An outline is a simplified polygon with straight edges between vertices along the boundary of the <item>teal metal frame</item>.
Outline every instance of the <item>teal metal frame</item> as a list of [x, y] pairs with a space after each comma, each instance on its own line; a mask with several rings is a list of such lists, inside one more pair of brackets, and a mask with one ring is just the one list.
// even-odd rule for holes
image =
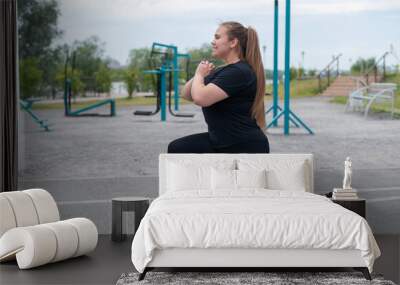
[[[273, 62], [274, 60], [273, 75], [273, 105], [264, 113], [267, 114], [272, 111], [272, 118], [277, 117], [279, 111], [280, 113], [283, 109], [279, 105], [278, 87], [279, 88], [278, 82], [279, 78], [278, 71], [278, 32], [279, 24], [278, 19], [279, 15], [278, 4], [278, 0], [275, 0], [274, 5], [274, 55]], [[273, 120], [271, 125], [268, 125], [267, 128], [272, 127], [278, 127], [278, 120]], [[296, 128], [300, 126], [291, 118], [289, 118], [291, 122], [295, 125]]]
[[144, 73], [149, 74], [160, 74], [160, 101], [161, 117], [161, 121], [166, 121], [166, 104], [167, 106], [166, 99], [166, 73], [169, 72], [173, 71], [173, 69], [165, 68], [167, 67], [163, 66], [161, 68], [153, 70], [148, 70], [144, 71]]
[[[290, 131], [290, 127], [289, 122], [293, 122], [297, 128], [300, 125], [306, 129], [310, 135], [315, 133], [294, 113], [290, 109], [290, 41], [291, 7], [291, 0], [286, 0], [285, 27], [285, 66], [284, 91], [284, 105], [283, 110], [278, 104], [278, 90], [277, 77], [278, 69], [277, 65], [278, 47], [278, 0], [275, 0], [274, 27], [274, 83], [273, 81], [274, 91], [273, 105], [267, 112], [267, 113], [273, 110], [273, 118], [271, 122], [267, 125], [267, 129], [272, 126], [277, 126], [278, 119], [282, 116], [284, 116], [284, 134], [289, 135]], [[278, 114], [277, 110], [281, 111]]]
[[[278, 114], [278, 110], [282, 112], [282, 108], [279, 106], [278, 97], [278, 26], [278, 19], [279, 15], [278, 10], [278, 0], [275, 0], [274, 3], [274, 48], [273, 69], [273, 103], [271, 107], [266, 111], [266, 115], [267, 114], [272, 111], [273, 116], [271, 117], [275, 118]], [[271, 126], [276, 127], [278, 126], [278, 122], [277, 120], [273, 122]]]
[[[176, 75], [176, 77], [174, 72], [174, 79], [175, 77], [177, 78], [176, 82], [176, 86], [174, 82], [174, 84], [177, 88], [174, 91], [174, 103], [175, 111], [178, 111], [179, 109], [179, 103], [180, 99], [179, 92], [179, 71], [181, 71], [179, 68], [179, 64], [178, 62], [177, 68], [178, 70]], [[186, 58], [188, 61], [191, 58], [189, 54], [179, 53], [178, 52], [177, 57], [179, 63], [179, 58]]]
[[161, 121], [166, 121], [166, 110], [167, 106], [166, 99], [166, 72], [173, 72], [174, 96], [174, 109], [179, 111], [179, 103], [180, 99], [179, 94], [179, 72], [181, 71], [179, 68], [179, 58], [185, 58], [190, 59], [190, 54], [178, 53], [178, 49], [175, 45], [170, 45], [154, 42], [152, 45], [152, 51], [157, 48], [162, 48], [171, 49], [173, 54], [172, 60], [168, 60], [158, 69], [144, 71], [144, 73], [151, 74], [160, 74], [161, 85], [160, 90], [160, 95]]
[[174, 96], [174, 107], [175, 111], [179, 111], [179, 103], [180, 99], [179, 94], [179, 71], [180, 73], [179, 64], [179, 58], [185, 58], [190, 59], [190, 54], [178, 53], [178, 48], [177, 46], [164, 44], [162, 43], [154, 42], [152, 45], [152, 50], [153, 50], [158, 47], [158, 48], [162, 48], [171, 49], [173, 53], [172, 54], [173, 56], [171, 62], [167, 61], [163, 66], [164, 70], [169, 69], [173, 71]]
[[[100, 115], [98, 114], [83, 114], [84, 112], [95, 109], [101, 106], [105, 105], [110, 104], [110, 116], [116, 116], [116, 106], [115, 99], [106, 99], [98, 102], [77, 110], [73, 111], [72, 110], [70, 101], [71, 99], [72, 82], [68, 77], [67, 67], [69, 62], [69, 55], [67, 51], [65, 66], [64, 75], [64, 112], [65, 116], [72, 117], [84, 116], [91, 115]], [[75, 54], [73, 53], [73, 66], [74, 64]], [[74, 68], [72, 65], [72, 73]]]
[[81, 114], [83, 113], [97, 108], [104, 105], [110, 104], [110, 116], [116, 116], [116, 106], [115, 99], [106, 99], [77, 110], [73, 111], [72, 112], [69, 100], [69, 99], [71, 95], [70, 93], [71, 87], [71, 82], [68, 78], [65, 82], [64, 103], [65, 116], [74, 116], [95, 115], [99, 115], [97, 114]]
[[21, 109], [28, 113], [35, 123], [36, 123], [42, 128], [46, 131], [50, 131], [49, 125], [47, 122], [47, 120], [40, 119], [38, 115], [35, 114], [32, 110], [32, 106], [34, 102], [38, 101], [40, 100], [28, 99], [24, 99], [26, 100], [20, 99], [19, 102]]

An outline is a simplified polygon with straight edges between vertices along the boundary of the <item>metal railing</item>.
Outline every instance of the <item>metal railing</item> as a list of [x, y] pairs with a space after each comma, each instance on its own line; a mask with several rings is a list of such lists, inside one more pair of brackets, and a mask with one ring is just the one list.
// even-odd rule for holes
[[[390, 53], [387, 51], [376, 61], [375, 62], [373, 66], [369, 68], [366, 72], [364, 72], [363, 76], [365, 79], [366, 84], [368, 85], [371, 77], [373, 76], [374, 80], [374, 82], [377, 82], [385, 79], [386, 75], [386, 56]], [[382, 75], [382, 77], [380, 79], [378, 75]], [[380, 63], [382, 63], [382, 65], [380, 68]], [[381, 70], [381, 74], [380, 73]]]
[[[338, 76], [339, 76], [339, 58], [343, 55], [341, 54], [338, 55], [333, 57], [331, 61], [329, 63], [325, 68], [321, 70], [317, 76], [318, 80], [318, 84], [319, 92], [321, 92], [330, 85], [331, 82]], [[327, 84], [328, 85], [324, 86], [323, 80], [324, 78], [327, 79]]]

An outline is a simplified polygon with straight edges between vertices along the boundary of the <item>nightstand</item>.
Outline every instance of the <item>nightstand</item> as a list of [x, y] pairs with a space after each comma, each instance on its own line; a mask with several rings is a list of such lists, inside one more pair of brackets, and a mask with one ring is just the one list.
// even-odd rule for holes
[[122, 220], [123, 212], [131, 212], [131, 211], [135, 212], [135, 233], [138, 228], [142, 218], [143, 218], [149, 206], [150, 202], [150, 198], [144, 197], [120, 197], [112, 199], [112, 241], [122, 241], [126, 239], [126, 235], [123, 232], [122, 227], [123, 229]]
[[356, 213], [364, 218], [366, 217], [366, 201], [365, 199], [345, 200], [338, 200], [330, 199], [335, 203], [340, 205], [343, 207]]

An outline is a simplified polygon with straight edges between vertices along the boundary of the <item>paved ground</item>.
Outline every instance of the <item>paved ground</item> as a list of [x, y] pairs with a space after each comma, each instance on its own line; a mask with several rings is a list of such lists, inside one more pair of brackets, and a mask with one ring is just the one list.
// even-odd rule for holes
[[[59, 178], [78, 178], [152, 176], [157, 176], [157, 158], [159, 153], [166, 152], [168, 143], [176, 138], [193, 133], [207, 131], [200, 108], [192, 105], [183, 106], [182, 111], [196, 113], [194, 119], [168, 117], [168, 122], [160, 122], [160, 116], [147, 117], [131, 115], [134, 108], [118, 109], [116, 117], [91, 117], [69, 118], [64, 117], [61, 111], [42, 111], [37, 114], [48, 119], [53, 125], [53, 131], [48, 133], [42, 131], [28, 119], [25, 126], [26, 168], [23, 174], [24, 179]], [[352, 156], [354, 172], [360, 169], [400, 169], [400, 121], [383, 116], [372, 116], [367, 119], [356, 113], [344, 113], [343, 106], [329, 103], [327, 98], [306, 99], [292, 100], [292, 110], [304, 120], [314, 131], [316, 135], [308, 135], [304, 129], [291, 128], [293, 135], [287, 136], [282, 135], [282, 128], [270, 130], [268, 136], [272, 153], [314, 153], [317, 169], [342, 169], [345, 156]], [[146, 109], [152, 107], [143, 107], [139, 109]]]
[[[20, 188], [42, 187], [49, 190], [57, 201], [63, 218], [81, 216], [92, 218], [101, 233], [111, 233], [111, 198], [119, 196], [139, 196], [156, 197], [158, 193], [158, 154], [166, 152], [168, 143], [172, 140], [185, 135], [207, 131], [200, 108], [193, 105], [184, 105], [182, 111], [196, 113], [194, 118], [177, 118], [168, 116], [168, 122], [160, 122], [160, 115], [152, 117], [135, 116], [131, 113], [135, 109], [148, 109], [152, 107], [118, 108], [116, 117], [91, 117], [69, 118], [64, 117], [62, 111], [51, 110], [38, 112], [41, 117], [46, 118], [53, 124], [53, 132], [43, 132], [27, 118], [22, 139], [25, 145], [24, 158], [25, 169], [20, 176]], [[367, 219], [375, 233], [388, 234], [400, 234], [400, 120], [392, 120], [386, 115], [374, 115], [366, 119], [360, 114], [344, 112], [343, 106], [329, 103], [327, 98], [316, 97], [304, 99], [292, 100], [292, 110], [299, 116], [314, 130], [315, 135], [310, 135], [303, 129], [292, 128], [290, 136], [284, 136], [282, 128], [269, 130], [268, 136], [272, 153], [313, 153], [315, 158], [315, 193], [325, 193], [342, 185], [344, 161], [348, 155], [353, 159], [353, 186], [359, 190], [360, 196], [367, 199]]]

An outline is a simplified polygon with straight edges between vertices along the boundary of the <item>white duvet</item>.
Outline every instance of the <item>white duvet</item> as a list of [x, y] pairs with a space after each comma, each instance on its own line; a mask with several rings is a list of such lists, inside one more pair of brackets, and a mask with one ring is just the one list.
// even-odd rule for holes
[[345, 249], [359, 249], [367, 267], [371, 273], [374, 261], [380, 255], [380, 251], [373, 236], [370, 228], [365, 219], [319, 195], [303, 192], [252, 189], [239, 191], [222, 193], [209, 195], [195, 191], [187, 191], [167, 193], [154, 200], [142, 221], [137, 231], [132, 244], [132, 261], [136, 269], [141, 273], [151, 260], [155, 249], [174, 248], [258, 248]]

